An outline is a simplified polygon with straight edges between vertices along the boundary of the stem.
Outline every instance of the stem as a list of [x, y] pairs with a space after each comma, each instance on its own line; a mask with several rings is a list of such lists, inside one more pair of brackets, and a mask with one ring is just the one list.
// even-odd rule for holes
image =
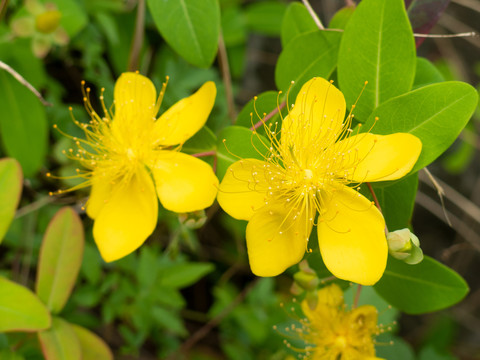
[[204, 152], [193, 154], [191, 156], [199, 158], [202, 157], [210, 156], [214, 156], [216, 155], [216, 151], [215, 150]]
[[[381, 207], [374, 191], [370, 183], [368, 182], [366, 182], [366, 184], [369, 190], [372, 195], [374, 202], [379, 211], [383, 214]], [[385, 222], [385, 227], [384, 232], [385, 230], [385, 235], [389, 234], [388, 233], [388, 229], [386, 224]]]
[[357, 308], [361, 292], [362, 288], [362, 285], [358, 284], [357, 290], [355, 296], [353, 306], [353, 308]]
[[284, 100], [278, 107], [273, 110], [268, 114], [261, 120], [251, 127], [250, 130], [254, 130], [258, 128], [267, 121], [280, 111], [286, 104]]
[[44, 206], [49, 204], [56, 200], [55, 199], [55, 198], [51, 196], [46, 196], [39, 199], [34, 202], [27, 205], [17, 210], [15, 214], [15, 219], [21, 218], [22, 217], [32, 212], [36, 211]]
[[232, 86], [231, 75], [229, 67], [228, 58], [222, 32], [220, 31], [219, 39], [218, 44], [218, 57], [220, 69], [222, 74], [222, 78], [225, 85], [225, 90], [227, 99], [228, 113], [231, 119], [232, 123], [236, 120], [236, 113], [233, 93]]
[[138, 70], [139, 61], [139, 57], [141, 49], [143, 42], [144, 35], [145, 11], [145, 0], [139, 0], [138, 3], [136, 21], [134, 35], [132, 42], [129, 59], [128, 68], [129, 71], [134, 71]]
[[318, 17], [313, 9], [309, 3], [308, 0], [302, 0], [303, 3], [309, 12], [312, 18], [320, 30], [324, 30], [325, 28]]
[[52, 104], [46, 101], [38, 91], [24, 78], [12, 68], [4, 62], [0, 61], [0, 68], [3, 69], [9, 73], [19, 82], [28, 89], [41, 101], [44, 106], [52, 106]]

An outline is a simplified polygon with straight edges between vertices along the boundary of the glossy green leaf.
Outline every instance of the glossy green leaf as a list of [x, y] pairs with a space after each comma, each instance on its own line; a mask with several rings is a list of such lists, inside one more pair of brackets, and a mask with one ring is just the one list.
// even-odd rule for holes
[[173, 265], [163, 269], [159, 272], [160, 282], [159, 286], [163, 286], [177, 288], [182, 288], [190, 285], [194, 283], [207, 274], [214, 270], [214, 265], [210, 263], [182, 263], [178, 264], [173, 264]]
[[183, 144], [182, 148], [182, 152], [186, 153], [191, 154], [210, 151], [214, 150], [216, 146], [217, 140], [215, 135], [208, 127], [204, 126], [194, 135]]
[[[278, 110], [278, 106], [282, 101], [282, 97], [279, 98], [279, 93], [275, 91], [267, 91], [250, 100], [243, 108], [238, 115], [236, 120], [235, 125], [251, 128], [263, 118], [264, 114], [270, 114], [273, 110]], [[278, 121], [280, 115], [276, 114], [269, 119], [269, 121]]]
[[331, 20], [328, 27], [331, 29], [345, 29], [346, 26], [354, 12], [356, 8], [355, 6], [346, 6], [335, 13], [335, 14]]
[[417, 62], [414, 82], [413, 89], [425, 86], [430, 84], [437, 83], [445, 81], [444, 77], [436, 67], [430, 61], [426, 59], [421, 57], [417, 57]]
[[[415, 354], [410, 344], [408, 343], [400, 337], [394, 336], [390, 333], [385, 333], [375, 338], [375, 343], [377, 344], [376, 349], [376, 356], [382, 359], [395, 360], [416, 360]], [[379, 310], [380, 314], [383, 310]], [[386, 347], [385, 344], [389, 344]]]
[[82, 356], [81, 360], [113, 360], [113, 355], [110, 349], [107, 345], [102, 339], [92, 332], [80, 326], [74, 324], [70, 324], [70, 325], [78, 339], [80, 345]]
[[0, 332], [17, 331], [38, 331], [50, 327], [51, 323], [51, 318], [47, 309], [37, 296], [28, 289], [23, 286], [9, 280], [0, 276]]
[[254, 31], [265, 35], [278, 36], [281, 30], [281, 23], [287, 6], [284, 3], [276, 1], [262, 1], [260, 2], [254, 2], [247, 6], [245, 13], [248, 27]]
[[159, 31], [169, 45], [180, 55], [186, 60], [194, 65], [201, 67], [207, 67], [212, 64], [217, 52], [220, 27], [220, 14], [219, 5], [217, 0], [166, 0], [162, 1], [154, 0], [147, 0], [148, 5], [156, 25]]
[[[278, 88], [285, 92], [290, 88], [289, 99], [293, 102], [297, 93], [303, 84], [315, 76], [321, 77], [329, 79], [336, 68], [338, 48], [342, 34], [338, 32], [313, 31], [298, 36], [285, 47], [281, 53], [278, 60], [275, 71], [275, 81]], [[296, 82], [291, 86], [292, 81]]]
[[365, 127], [372, 126], [375, 121], [375, 117], [379, 118], [372, 130], [375, 134], [389, 134], [397, 132], [411, 133], [419, 138], [422, 142], [422, 151], [418, 160], [412, 171], [412, 173], [428, 165], [444, 152], [456, 139], [469, 120], [477, 105], [478, 96], [476, 90], [468, 84], [460, 82], [443, 82], [426, 86], [392, 99], [378, 107], [369, 118]]
[[218, 136], [217, 151], [217, 177], [221, 180], [230, 165], [239, 159], [250, 158], [264, 159], [264, 154], [267, 154], [270, 143], [265, 137], [244, 127], [236, 126], [231, 126], [222, 130]]
[[0, 117], [0, 131], [1, 141], [6, 152], [10, 156], [17, 159], [21, 165], [25, 176], [30, 177], [43, 165], [47, 148], [47, 121], [44, 107], [38, 99], [27, 88], [22, 85], [9, 74], [4, 71], [0, 71], [0, 89], [2, 89], [2, 96], [0, 96], [0, 107], [2, 114]]
[[84, 234], [82, 222], [79, 217], [73, 209], [69, 207], [65, 207], [58, 211], [50, 223], [44, 236], [40, 253], [37, 276], [36, 287], [36, 291], [38, 295], [55, 315], [62, 310], [70, 295], [77, 278], [78, 273], [82, 262], [84, 246]]
[[[340, 46], [338, 57], [338, 79], [340, 87], [345, 96], [348, 105], [352, 105], [359, 99], [355, 111], [356, 120], [364, 122], [375, 108], [390, 98], [403, 94], [411, 89], [414, 78], [416, 63], [414, 38], [406, 13], [403, 0], [363, 0], [354, 12], [345, 29]], [[363, 92], [365, 81], [369, 83]]]
[[66, 321], [60, 318], [52, 318], [52, 326], [50, 329], [38, 333], [38, 337], [41, 345], [42, 351], [46, 359], [47, 360], [82, 360], [82, 352], [79, 340], [72, 326]]
[[388, 259], [387, 267], [383, 276], [379, 282], [375, 285], [375, 290], [389, 303], [400, 310], [409, 314], [418, 314], [436, 311], [442, 309], [449, 307], [457, 303], [463, 299], [469, 290], [468, 286], [464, 279], [454, 271], [430, 257], [425, 256], [424, 260], [420, 263], [416, 265], [408, 265], [403, 262], [390, 257]]
[[317, 30], [318, 28], [307, 9], [304, 5], [298, 2], [292, 2], [288, 7], [284, 15], [281, 26], [281, 37], [282, 47], [284, 47], [293, 39], [297, 36], [305, 33]]
[[19, 202], [23, 184], [23, 176], [21, 168], [18, 162], [14, 159], [5, 158], [0, 160], [0, 204], [2, 204], [0, 208], [0, 244], [13, 219]]

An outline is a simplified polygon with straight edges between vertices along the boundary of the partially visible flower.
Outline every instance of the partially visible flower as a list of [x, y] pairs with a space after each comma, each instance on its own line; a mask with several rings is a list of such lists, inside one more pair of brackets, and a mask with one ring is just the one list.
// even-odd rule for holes
[[27, 14], [18, 17], [12, 21], [11, 26], [13, 33], [19, 37], [32, 37], [32, 50], [35, 56], [41, 58], [45, 57], [48, 53], [53, 45], [58, 45], [62, 46], [67, 44], [69, 40], [68, 35], [60, 24], [62, 14], [53, 3], [42, 3], [36, 0], [26, 0], [25, 3]]
[[253, 273], [260, 276], [275, 276], [301, 260], [308, 246], [308, 240], [318, 212], [317, 232], [320, 251], [326, 266], [336, 277], [366, 285], [372, 285], [380, 279], [386, 266], [388, 249], [384, 231], [385, 225], [384, 218], [374, 204], [358, 192], [360, 183], [400, 179], [411, 170], [421, 151], [422, 144], [418, 138], [408, 133], [397, 133], [384, 136], [368, 133], [354, 133], [351, 128], [352, 114], [344, 118], [346, 106], [343, 94], [331, 83], [321, 78], [314, 78], [303, 85], [296, 99], [295, 105], [283, 120], [279, 140], [275, 131], [276, 125], [266, 129], [272, 143], [268, 157], [263, 161], [255, 159], [245, 159], [236, 162], [229, 167], [221, 183], [217, 200], [225, 211], [235, 218], [249, 221], [246, 231], [246, 236], [249, 260]]
[[307, 344], [306, 352], [308, 356], [304, 357], [313, 360], [369, 360], [380, 359], [375, 356], [374, 337], [379, 332], [377, 324], [377, 309], [370, 305], [364, 305], [348, 311], [343, 299], [343, 293], [338, 285], [333, 284], [319, 290], [316, 308], [311, 309], [307, 301], [303, 301], [301, 305], [306, 318], [301, 320], [302, 327], [295, 331]]
[[88, 124], [74, 122], [85, 131], [86, 139], [73, 138], [78, 148], [76, 152], [71, 148], [67, 153], [71, 158], [79, 161], [86, 170], [77, 169], [78, 176], [88, 180], [79, 186], [92, 186], [90, 197], [86, 205], [87, 214], [94, 220], [93, 235], [102, 256], [108, 262], [124, 257], [139, 247], [155, 229], [158, 216], [158, 199], [167, 210], [179, 213], [192, 212], [204, 209], [212, 204], [217, 193], [218, 181], [210, 165], [195, 157], [179, 152], [180, 146], [204, 125], [214, 105], [216, 90], [214, 82], [207, 82], [194, 94], [177, 102], [157, 119], [157, 115], [166, 87], [165, 82], [157, 100], [155, 87], [149, 79], [137, 73], [128, 72], [121, 75], [114, 87], [114, 115], [107, 109], [103, 100], [103, 90], [100, 98], [105, 116], [98, 115], [92, 108], [89, 98], [90, 88], [85, 89], [84, 104], [92, 119]]
[[406, 263], [411, 265], [419, 263], [423, 260], [423, 252], [420, 247], [420, 243], [418, 237], [414, 234], [407, 228], [399, 230], [387, 233], [387, 237], [389, 252], [393, 257]]

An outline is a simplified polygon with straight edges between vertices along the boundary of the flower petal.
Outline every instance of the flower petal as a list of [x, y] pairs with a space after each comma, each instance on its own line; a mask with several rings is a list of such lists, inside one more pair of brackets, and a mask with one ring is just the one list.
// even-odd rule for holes
[[305, 252], [313, 221], [311, 214], [307, 215], [305, 211], [299, 211], [292, 207], [288, 208], [282, 203], [278, 202], [274, 202], [256, 211], [247, 226], [246, 233], [247, 246], [249, 261], [252, 272], [258, 276], [262, 276], [266, 277], [275, 276], [281, 273], [289, 267], [299, 262], [302, 258]]
[[384, 231], [385, 223], [382, 215], [372, 203], [362, 195], [350, 188], [342, 187], [335, 191], [325, 206], [325, 211], [319, 220], [317, 230], [319, 245], [322, 257], [328, 269], [338, 278], [364, 285], [374, 285], [382, 276], [386, 266], [388, 251], [387, 243]]
[[342, 177], [358, 182], [367, 182], [393, 180], [398, 179], [406, 175], [414, 166], [421, 152], [422, 147], [422, 143], [416, 136], [406, 133], [398, 133], [382, 136], [368, 133], [353, 136], [339, 142], [335, 146], [336, 152], [343, 157], [342, 171], [338, 174]]
[[216, 86], [212, 81], [208, 81], [194, 94], [179, 101], [171, 107], [155, 122], [154, 133], [159, 145], [170, 146], [180, 144], [184, 142], [196, 133], [205, 124], [214, 104], [216, 95]]
[[[281, 138], [282, 146], [289, 148], [294, 146], [294, 151], [302, 151], [305, 147], [309, 146], [309, 152], [313, 152], [312, 146], [316, 147], [320, 150], [334, 143], [340, 134], [345, 113], [346, 107], [344, 96], [333, 84], [322, 78], [313, 78], [303, 85], [296, 99], [294, 107], [290, 109], [289, 114], [284, 120], [282, 125]], [[297, 160], [303, 157], [297, 156]]]
[[302, 301], [302, 310], [311, 323], [317, 325], [317, 327], [322, 328], [324, 324], [329, 324], [323, 329], [322, 336], [323, 340], [331, 341], [332, 333], [332, 326], [336, 323], [341, 323], [341, 316], [343, 312], [343, 305], [344, 303], [343, 292], [339, 286], [335, 284], [330, 285], [320, 289], [317, 293], [317, 306], [313, 311], [308, 304], [307, 300]]
[[121, 129], [122, 133], [131, 134], [138, 134], [141, 129], [152, 125], [155, 119], [156, 89], [152, 82], [146, 77], [137, 73], [131, 72], [121, 73], [121, 75], [116, 82], [114, 90], [115, 115], [114, 120], [114, 126]]
[[254, 215], [255, 211], [262, 207], [266, 204], [266, 193], [268, 189], [266, 178], [265, 170], [267, 166], [271, 167], [273, 166], [261, 160], [251, 159], [243, 159], [232, 164], [228, 169], [220, 185], [217, 199], [221, 207], [231, 216], [240, 220], [248, 220]]
[[111, 195], [112, 189], [111, 182], [107, 178], [99, 176], [93, 176], [92, 180], [92, 184], [89, 198], [86, 204], [86, 210], [87, 214], [90, 218], [95, 219], [103, 207], [107, 202]]
[[196, 211], [211, 206], [216, 197], [218, 186], [218, 180], [209, 164], [195, 157], [182, 153], [174, 151], [157, 151], [155, 160], [151, 163], [150, 167], [155, 179], [157, 194], [162, 204], [166, 209], [179, 213]]
[[93, 236], [102, 256], [105, 261], [110, 262], [121, 258], [129, 254], [141, 246], [155, 228], [158, 216], [158, 203], [152, 179], [144, 168], [140, 168], [128, 183], [124, 184], [118, 184], [105, 204], [101, 209], [95, 219], [93, 230]]

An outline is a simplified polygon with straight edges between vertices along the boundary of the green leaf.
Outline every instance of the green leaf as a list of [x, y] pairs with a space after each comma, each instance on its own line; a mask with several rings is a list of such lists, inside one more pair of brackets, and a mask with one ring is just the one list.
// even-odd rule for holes
[[156, 322], [169, 332], [173, 333], [180, 336], [184, 336], [188, 334], [188, 332], [185, 327], [178, 313], [166, 309], [158, 306], [154, 306], [151, 310], [151, 315]]
[[369, 118], [365, 127], [368, 128], [375, 123], [375, 117], [379, 118], [372, 130], [376, 134], [389, 134], [397, 132], [411, 133], [419, 138], [422, 142], [422, 151], [418, 160], [411, 172], [415, 172], [428, 165], [444, 152], [455, 140], [467, 123], [476, 108], [478, 97], [476, 90], [468, 84], [460, 82], [444, 82], [426, 86], [392, 99], [378, 107]]
[[3, 349], [5, 350], [0, 350], [0, 359], [5, 360], [25, 360], [25, 358], [19, 354], [16, 353], [8, 349]]
[[110, 349], [107, 345], [102, 339], [92, 332], [80, 326], [74, 324], [70, 324], [76, 335], [80, 344], [82, 355], [82, 360], [113, 360], [113, 355]]
[[286, 4], [276, 1], [264, 1], [260, 2], [255, 2], [247, 6], [245, 13], [247, 25], [254, 31], [265, 35], [274, 36], [280, 35], [282, 18], [283, 18], [286, 8]]
[[2, 109], [2, 116], [0, 116], [0, 131], [1, 141], [8, 155], [17, 159], [21, 165], [25, 176], [30, 177], [43, 165], [47, 148], [47, 122], [45, 110], [43, 106], [37, 98], [26, 88], [22, 85], [9, 74], [4, 71], [0, 71], [0, 89], [2, 89], [2, 96], [0, 96], [0, 109]]
[[373, 183], [371, 184], [379, 202], [389, 231], [399, 230], [408, 227], [413, 211], [418, 184], [418, 174], [413, 174], [398, 181], [381, 183]]
[[[312, 31], [298, 36], [285, 47], [281, 53], [278, 60], [275, 71], [275, 81], [279, 90], [286, 91], [290, 88], [289, 99], [293, 101], [301, 86], [310, 79], [317, 76], [329, 79], [336, 68], [338, 48], [342, 34], [338, 32]], [[291, 85], [292, 80], [296, 83]]]
[[446, 81], [441, 73], [430, 61], [426, 59], [421, 57], [417, 57], [417, 60], [415, 76], [413, 87], [413, 89], [419, 88], [431, 84]]
[[215, 150], [217, 140], [215, 135], [208, 127], [204, 126], [194, 135], [183, 144], [182, 148], [182, 152], [186, 153], [191, 154], [210, 151]]
[[[345, 29], [338, 54], [338, 79], [340, 87], [345, 96], [348, 105], [353, 105], [359, 97], [354, 116], [360, 121], [364, 122], [375, 108], [390, 98], [403, 94], [411, 89], [414, 78], [416, 62], [414, 38], [406, 13], [403, 0], [363, 0], [353, 14]], [[363, 92], [365, 81], [369, 81]]]
[[168, 267], [163, 269], [159, 271], [160, 282], [160, 286], [170, 287], [177, 288], [181, 288], [186, 287], [196, 282], [201, 278], [214, 270], [214, 265], [210, 263], [182, 263], [178, 264], [174, 264]]
[[331, 20], [328, 27], [331, 29], [345, 29], [345, 28], [354, 12], [356, 8], [356, 6], [346, 6], [335, 13], [335, 14]]
[[[375, 338], [375, 343], [377, 344], [376, 349], [376, 356], [383, 359], [394, 360], [415, 360], [415, 355], [411, 345], [401, 338], [396, 336], [393, 336], [389, 333], [385, 333]], [[389, 344], [386, 347], [385, 344]]]
[[155, 0], [147, 0], [148, 5], [156, 25], [159, 31], [169, 45], [180, 55], [186, 60], [194, 65], [201, 67], [207, 67], [211, 65], [217, 52], [220, 27], [220, 14], [219, 5], [217, 0], [165, 0], [161, 1]]
[[79, 6], [78, 1], [72, 0], [55, 0], [55, 3], [62, 15], [61, 20], [61, 25], [65, 30], [70, 37], [74, 36], [87, 25], [88, 19], [85, 11], [83, 7]]
[[[259, 116], [263, 118], [263, 114], [268, 114], [274, 110], [278, 108], [278, 106], [281, 102], [281, 98], [279, 98], [279, 93], [275, 91], [266, 91], [248, 102], [243, 108], [238, 115], [236, 120], [235, 125], [242, 126], [248, 128], [253, 126], [260, 121]], [[278, 114], [275, 114], [269, 121], [278, 121]]]
[[84, 235], [82, 222], [79, 217], [73, 209], [69, 207], [65, 207], [58, 211], [49, 224], [44, 236], [40, 252], [36, 285], [36, 291], [38, 295], [55, 315], [62, 310], [70, 295], [77, 278], [78, 273], [82, 262], [84, 246]]
[[309, 32], [314, 31], [318, 29], [315, 23], [307, 9], [302, 3], [292, 2], [288, 7], [284, 15], [281, 26], [281, 37], [282, 47], [286, 47], [289, 42], [297, 36]]
[[36, 295], [23, 286], [0, 276], [0, 332], [15, 331], [38, 331], [50, 327], [51, 323], [51, 318], [47, 309]]
[[0, 244], [14, 217], [21, 195], [23, 182], [23, 176], [21, 168], [18, 162], [14, 159], [5, 158], [0, 160], [0, 204], [2, 204], [0, 208]]
[[38, 335], [42, 350], [46, 360], [82, 360], [82, 353], [79, 340], [72, 326], [66, 321], [59, 318], [52, 318], [52, 327], [48, 330], [39, 332]]
[[403, 262], [390, 257], [388, 259], [387, 267], [383, 276], [379, 282], [375, 285], [375, 290], [387, 301], [393, 306], [404, 312], [411, 314], [421, 314], [435, 311], [449, 307], [459, 302], [465, 297], [469, 290], [468, 286], [464, 279], [454, 271], [430, 257], [425, 256], [424, 260], [420, 263], [416, 265], [408, 265]]
[[222, 31], [224, 42], [227, 47], [235, 46], [246, 43], [247, 34], [246, 23], [244, 15], [242, 9], [237, 6], [226, 8], [221, 14], [221, 23]]
[[267, 153], [271, 143], [263, 136], [244, 127], [236, 126], [231, 126], [222, 130], [218, 136], [217, 149], [217, 175], [220, 181], [222, 179], [229, 166], [237, 160], [248, 158], [265, 159], [264, 155]]

